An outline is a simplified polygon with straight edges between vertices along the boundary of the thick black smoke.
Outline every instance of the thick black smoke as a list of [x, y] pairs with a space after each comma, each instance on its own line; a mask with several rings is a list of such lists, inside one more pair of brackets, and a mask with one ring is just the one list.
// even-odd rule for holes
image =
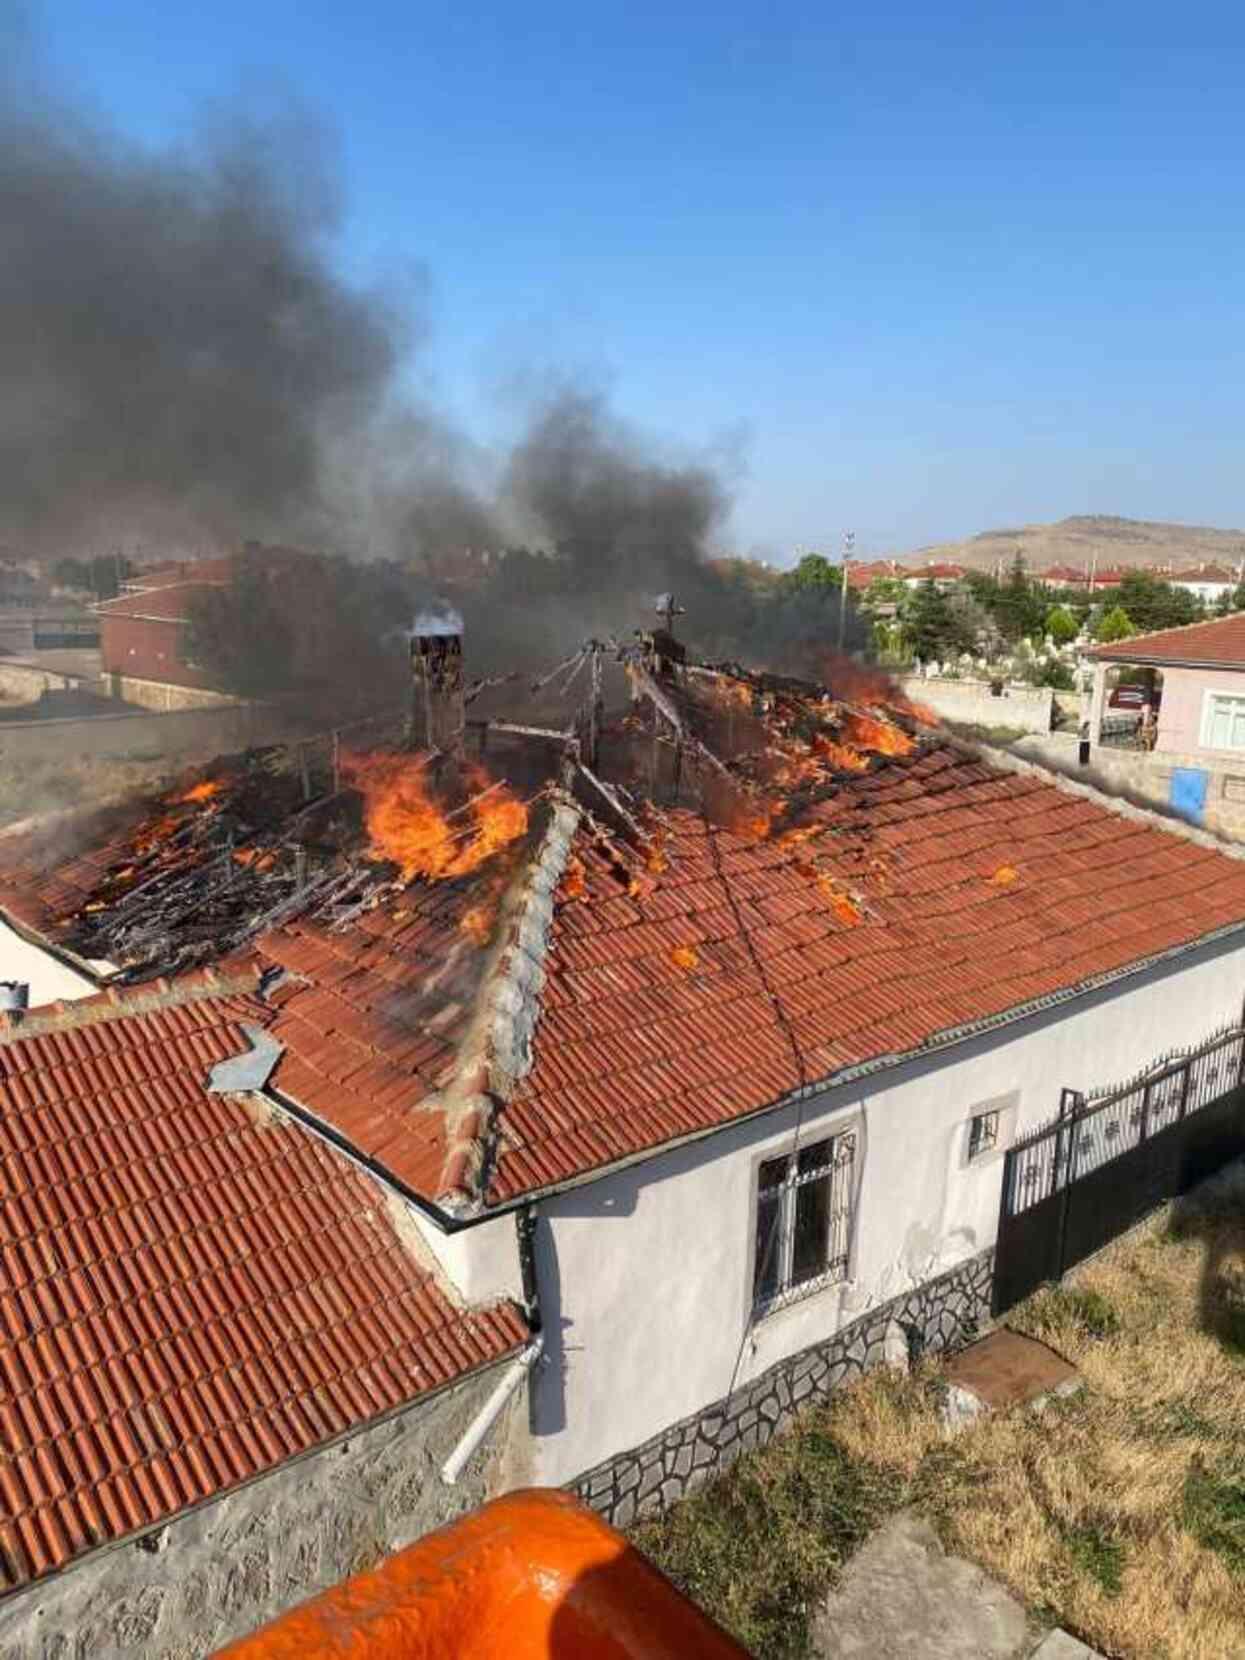
[[[411, 355], [412, 319], [397, 306], [341, 280], [331, 261], [342, 209], [324, 131], [303, 113], [218, 108], [186, 145], [159, 153], [133, 146], [56, 95], [28, 53], [15, 53], [0, 80], [0, 538], [28, 552], [88, 552], [139, 535], [148, 547], [221, 553], [252, 539], [393, 564], [363, 603], [348, 593], [360, 566], [330, 559], [304, 596], [315, 653], [291, 647], [304, 688], [312, 669], [357, 660], [366, 617], [407, 601], [394, 584], [410, 571], [413, 601], [447, 590], [469, 619], [473, 667], [552, 660], [583, 640], [651, 622], [655, 595], [672, 589], [689, 613], [685, 631], [703, 651], [771, 660], [804, 633], [819, 643], [826, 622], [705, 559], [730, 503], [715, 467], [665, 457], [620, 426], [597, 396], [571, 387], [538, 408], [508, 458], [491, 458], [430, 411], [398, 396], [397, 382]], [[272, 632], [239, 615], [229, 674], [239, 690], [268, 686], [277, 670]], [[296, 630], [299, 581], [282, 578]], [[210, 632], [224, 640], [231, 619], [217, 614]], [[340, 611], [343, 636], [334, 641], [330, 620]]]
[[13, 539], [48, 546], [138, 523], [181, 525], [191, 544], [312, 530], [324, 520], [323, 465], [328, 445], [373, 420], [399, 360], [398, 335], [391, 319], [373, 297], [351, 290], [332, 273], [327, 253], [340, 213], [324, 135], [311, 119], [287, 109], [265, 117], [237, 107], [206, 118], [193, 144], [162, 154], [139, 150], [58, 99], [29, 62], [11, 67], [0, 84], [0, 360], [4, 365], [3, 413], [0, 417], [0, 516]]

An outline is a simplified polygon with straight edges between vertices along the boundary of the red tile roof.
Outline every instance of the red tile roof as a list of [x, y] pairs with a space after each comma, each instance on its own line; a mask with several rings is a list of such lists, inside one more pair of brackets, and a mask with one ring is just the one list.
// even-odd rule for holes
[[1107, 661], [1217, 667], [1245, 670], [1245, 613], [1235, 613], [1225, 617], [1131, 637], [1126, 640], [1092, 647], [1088, 655]]
[[1174, 585], [1207, 583], [1226, 585], [1234, 585], [1238, 580], [1237, 573], [1230, 568], [1211, 564], [1205, 564], [1185, 569], [1170, 575], [1169, 579]]
[[1071, 565], [1055, 563], [1037, 573], [1038, 580], [1043, 582], [1084, 583], [1088, 581], [1088, 571]]
[[413, 887], [390, 903], [366, 914], [346, 933], [300, 922], [262, 938], [256, 946], [262, 963], [286, 969], [296, 979], [273, 993], [281, 1008], [271, 1033], [287, 1048], [270, 1081], [273, 1087], [328, 1123], [410, 1189], [428, 1196], [442, 1194], [448, 1185], [446, 1120], [433, 1094], [451, 1075], [466, 1018], [479, 986], [482, 955], [458, 927], [471, 899], [473, 884], [460, 882]]
[[944, 580], [953, 580], [961, 578], [966, 574], [966, 568], [955, 563], [939, 562], [931, 562], [926, 565], [912, 567], [905, 573], [908, 581], [914, 581], [931, 579]]
[[180, 581], [129, 594], [99, 604], [96, 608], [102, 619], [123, 617], [182, 623], [189, 619], [194, 602], [201, 596], [224, 586], [222, 582]]
[[[625, 897], [601, 856], [585, 847], [586, 897], [561, 902], [553, 926], [533, 1068], [500, 1115], [500, 1149], [488, 1198], [496, 1203], [760, 1109], [795, 1089], [881, 1057], [909, 1052], [965, 1025], [981, 1022], [1245, 920], [1245, 865], [1027, 775], [1004, 774], [949, 747], [853, 780], [811, 814], [819, 834], [797, 845], [751, 844], [688, 813], [676, 814], [668, 867], [649, 897]], [[674, 950], [694, 952], [695, 967], [679, 967]]]
[[0, 1585], [14, 1586], [58, 1568], [82, 1552], [144, 1528], [506, 1353], [524, 1339], [522, 1320], [511, 1306], [465, 1314], [454, 1307], [398, 1234], [379, 1184], [302, 1127], [204, 1088], [213, 1063], [247, 1051], [243, 1023], [269, 1024], [273, 1011], [251, 993], [188, 996], [184, 987], [112, 1007], [105, 998], [49, 1022], [33, 1012], [25, 1035], [0, 1044], [0, 1454]]
[[[687, 810], [669, 812], [665, 869], [646, 875], [605, 845], [590, 820], [564, 805], [560, 844], [547, 826], [535, 858], [520, 859], [495, 950], [479, 950], [460, 925], [482, 878], [496, 891], [497, 873], [385, 891], [376, 905], [346, 925], [293, 921], [248, 948], [260, 966], [286, 976], [266, 992], [273, 1033], [285, 1047], [270, 1086], [420, 1196], [460, 1210], [505, 1201], [775, 1104], [796, 1088], [948, 1040], [947, 1034], [1089, 984], [1228, 926], [1245, 926], [1245, 864], [1181, 834], [1123, 816], [1103, 800], [1033, 774], [1002, 771], [942, 736], [928, 736], [909, 758], [874, 758], [870, 772], [837, 776], [829, 795], [799, 816], [795, 832], [754, 843]], [[539, 883], [560, 882], [551, 917], [543, 898], [520, 915]], [[75, 891], [88, 891], [93, 867], [83, 869]]]

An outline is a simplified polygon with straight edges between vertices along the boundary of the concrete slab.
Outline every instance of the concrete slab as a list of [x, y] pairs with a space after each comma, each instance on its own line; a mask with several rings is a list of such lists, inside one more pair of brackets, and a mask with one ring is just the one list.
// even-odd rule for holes
[[948, 1384], [974, 1395], [993, 1411], [1001, 1410], [1055, 1393], [1066, 1393], [1081, 1384], [1076, 1368], [1043, 1343], [1006, 1328], [1000, 1328], [947, 1360], [943, 1369]]
[[1056, 1629], [1048, 1634], [1033, 1652], [1032, 1660], [1104, 1660], [1100, 1654], [1062, 1629]]
[[970, 1562], [946, 1555], [931, 1525], [911, 1512], [902, 1513], [882, 1528], [847, 1565], [840, 1585], [813, 1619], [813, 1653], [825, 1660], [1004, 1660], [1028, 1660], [1039, 1633], [1019, 1601]]

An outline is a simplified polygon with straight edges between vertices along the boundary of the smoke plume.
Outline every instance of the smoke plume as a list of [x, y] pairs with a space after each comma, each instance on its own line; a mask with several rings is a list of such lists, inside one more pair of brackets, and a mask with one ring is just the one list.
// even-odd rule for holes
[[[276, 634], [315, 634], [315, 648], [288, 645], [304, 688], [315, 677], [309, 665], [357, 665], [372, 615], [393, 626], [400, 608], [444, 592], [467, 616], [473, 669], [551, 660], [586, 637], [652, 622], [655, 595], [672, 590], [688, 611], [687, 633], [703, 650], [770, 660], [807, 634], [824, 641], [826, 619], [705, 559], [730, 505], [722, 475], [711, 465], [666, 456], [625, 429], [596, 394], [571, 385], [537, 407], [509, 456], [496, 457], [397, 390], [419, 332], [409, 308], [343, 281], [332, 262], [343, 210], [328, 137], [306, 111], [233, 106], [208, 113], [187, 142], [158, 152], [132, 144], [57, 94], [27, 49], [0, 70], [0, 356], [6, 375], [0, 418], [0, 536], [25, 553], [92, 551], [137, 536], [161, 551], [225, 552], [251, 540], [317, 550], [328, 558], [315, 582], [283, 581], [289, 615], [267, 627], [239, 616], [231, 676], [237, 690], [273, 680]], [[360, 601], [359, 559], [390, 564]], [[217, 615], [212, 628], [223, 639], [232, 619]]]

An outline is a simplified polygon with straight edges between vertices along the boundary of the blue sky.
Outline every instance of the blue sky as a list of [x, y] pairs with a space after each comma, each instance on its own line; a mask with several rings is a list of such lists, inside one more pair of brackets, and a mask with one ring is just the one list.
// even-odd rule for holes
[[522, 390], [571, 373], [608, 388], [617, 411], [681, 453], [709, 451], [740, 467], [727, 544], [776, 552], [834, 542], [851, 525], [860, 551], [886, 552], [984, 528], [1086, 512], [1245, 525], [1242, 388], [1245, 383], [1245, 13], [1242, 8], [1124, 4], [802, 6], [502, 4], [444, 7], [251, 0], [187, 7], [132, 0], [48, 0], [36, 17], [46, 56], [73, 88], [135, 138], [160, 145], [186, 131], [203, 100], [274, 85], [309, 102], [336, 134], [347, 209], [333, 257], [351, 277], [425, 284], [430, 335], [414, 374], [472, 432], [500, 442], [517, 421]]

